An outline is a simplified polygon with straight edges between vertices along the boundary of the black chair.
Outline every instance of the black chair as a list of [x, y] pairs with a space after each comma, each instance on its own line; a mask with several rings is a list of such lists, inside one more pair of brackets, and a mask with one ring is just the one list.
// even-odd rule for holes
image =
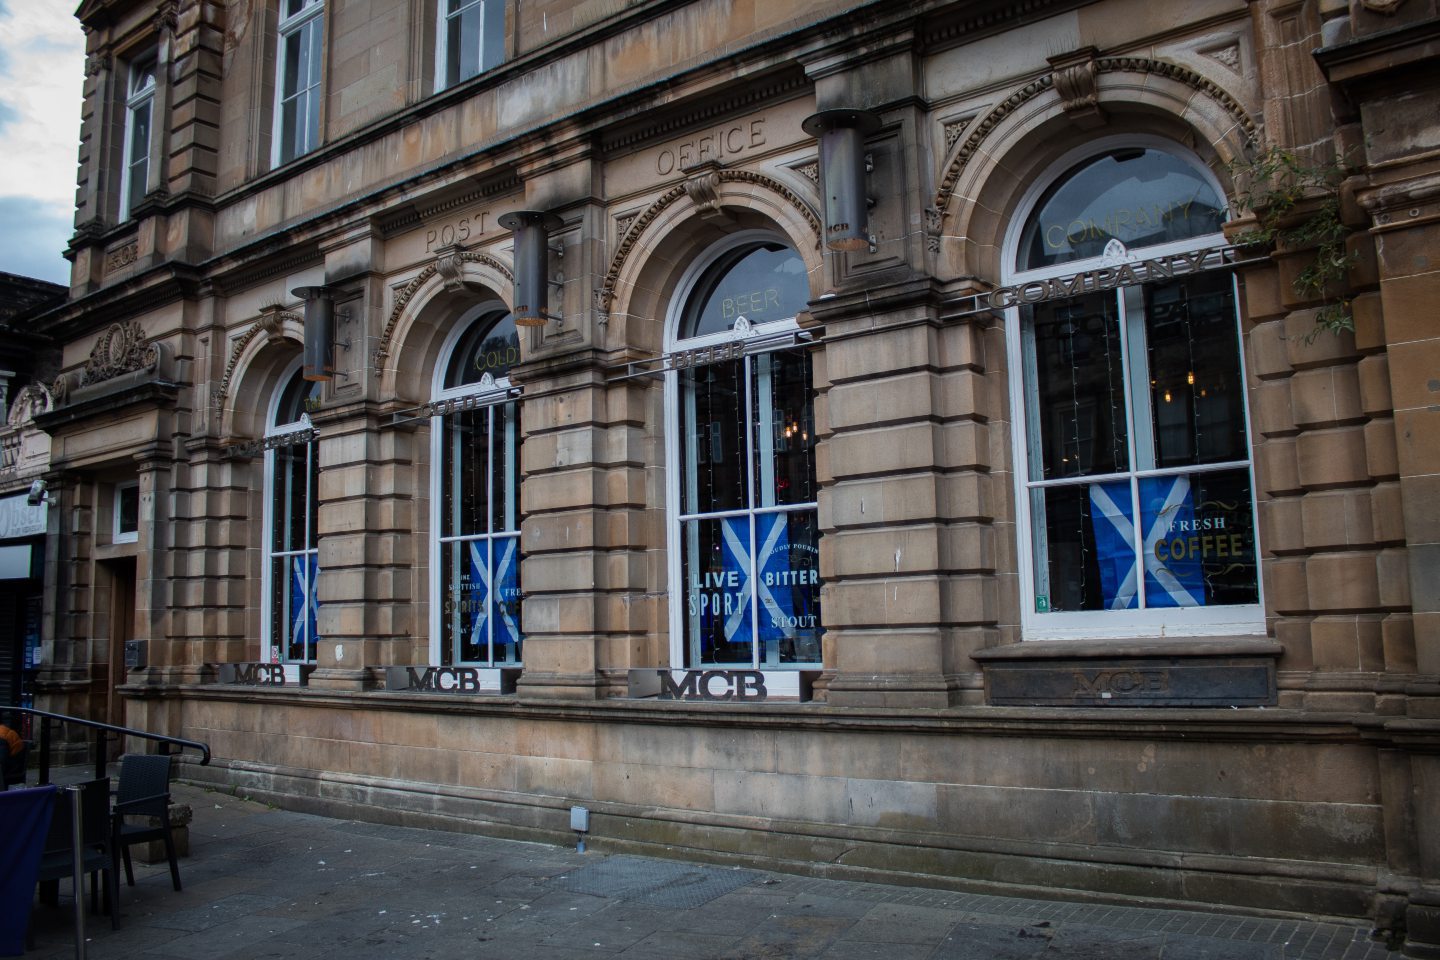
[[119, 929], [118, 882], [114, 859], [109, 811], [109, 779], [103, 778], [77, 784], [81, 789], [79, 808], [82, 844], [80, 876], [75, 875], [73, 839], [73, 806], [71, 792], [63, 787], [57, 792], [54, 810], [37, 877], [37, 883], [56, 883], [66, 877], [71, 877], [74, 894], [77, 899], [82, 895], [84, 874], [89, 873], [92, 878], [92, 912], [95, 908], [99, 887], [94, 881], [96, 874], [103, 874], [105, 885], [105, 903], [111, 914], [113, 927]]
[[[117, 861], [123, 856], [127, 885], [134, 886], [133, 867], [129, 847], [134, 844], [160, 840], [164, 843], [174, 890], [181, 891], [177, 856], [169, 817], [171, 756], [164, 755], [126, 754], [122, 758], [112, 818], [113, 830], [113, 854]], [[131, 818], [146, 818], [142, 823], [131, 822]]]

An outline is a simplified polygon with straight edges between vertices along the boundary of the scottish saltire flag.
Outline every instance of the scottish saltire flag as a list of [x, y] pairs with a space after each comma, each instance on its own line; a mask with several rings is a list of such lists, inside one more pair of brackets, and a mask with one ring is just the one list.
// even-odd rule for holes
[[[1144, 558], [1146, 607], [1204, 606], [1205, 597], [1200, 545], [1190, 543], [1197, 535], [1189, 478], [1184, 476], [1141, 478], [1138, 485], [1144, 538], [1140, 555]], [[1109, 610], [1138, 608], [1138, 584], [1130, 484], [1128, 480], [1089, 484], [1092, 529], [1098, 555], [1104, 605]]]
[[[750, 643], [753, 633], [752, 609], [753, 571], [751, 560], [749, 517], [737, 517], [722, 519], [722, 593], [716, 608], [718, 616], [723, 617], [723, 635], [727, 643]], [[738, 587], [732, 587], [732, 576]]]
[[1181, 607], [1205, 605], [1205, 589], [1202, 565], [1203, 550], [1196, 522], [1189, 477], [1184, 476], [1141, 478], [1138, 485], [1143, 528], [1146, 532], [1144, 546], [1146, 603], [1148, 607]]
[[294, 555], [292, 563], [290, 609], [292, 618], [290, 639], [291, 659], [304, 660], [313, 659], [313, 650], [317, 634], [318, 602], [315, 589], [318, 572], [318, 558], [313, 554]]
[[495, 542], [496, 561], [491, 600], [491, 606], [495, 613], [494, 643], [502, 646], [519, 645], [522, 638], [519, 623], [519, 606], [520, 592], [518, 580], [519, 562], [518, 547], [519, 537], [509, 537]]
[[1112, 611], [1138, 608], [1138, 586], [1136, 574], [1135, 535], [1132, 517], [1131, 488], [1128, 479], [1089, 484], [1092, 534], [1096, 545], [1104, 606]]
[[487, 546], [486, 541], [469, 541], [468, 546], [468, 584], [462, 589], [461, 608], [465, 612], [463, 617], [465, 644], [471, 649], [485, 650], [487, 642], [486, 634], [489, 603], [488, 593], [489, 585]]

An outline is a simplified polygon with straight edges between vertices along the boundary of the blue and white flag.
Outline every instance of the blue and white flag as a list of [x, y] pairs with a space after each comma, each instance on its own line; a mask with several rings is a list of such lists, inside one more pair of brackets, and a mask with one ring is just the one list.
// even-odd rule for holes
[[1097, 551], [1104, 606], [1112, 610], [1134, 609], [1138, 607], [1138, 587], [1136, 573], [1135, 534], [1132, 516], [1131, 487], [1128, 479], [1089, 484], [1092, 532]]
[[[1138, 482], [1142, 527], [1145, 532], [1140, 554], [1144, 559], [1145, 595], [1148, 608], [1199, 606], [1205, 603], [1204, 582], [1199, 550], [1190, 548], [1196, 526], [1188, 476], [1142, 478]], [[1092, 528], [1097, 550], [1105, 609], [1136, 609], [1139, 603], [1136, 570], [1136, 538], [1129, 480], [1089, 484]]]
[[495, 613], [494, 626], [494, 641], [496, 645], [518, 647], [522, 638], [519, 622], [520, 603], [518, 537], [508, 537], [494, 543], [497, 555], [490, 602]]
[[294, 555], [292, 564], [290, 608], [292, 617], [290, 643], [290, 658], [297, 660], [313, 659], [317, 631], [318, 605], [315, 588], [318, 571], [318, 558], [313, 554]]
[[1205, 586], [1190, 482], [1187, 476], [1140, 478], [1139, 489], [1142, 523], [1146, 533], [1144, 546], [1146, 607], [1185, 607], [1205, 605]]

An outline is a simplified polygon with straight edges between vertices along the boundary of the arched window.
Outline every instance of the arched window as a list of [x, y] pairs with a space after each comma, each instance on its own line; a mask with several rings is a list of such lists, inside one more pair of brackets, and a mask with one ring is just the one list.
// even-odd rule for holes
[[807, 305], [809, 291], [804, 262], [782, 239], [761, 231], [747, 231], [712, 247], [688, 272], [671, 318], [667, 378], [669, 496], [672, 660], [677, 667], [729, 666], [772, 670], [817, 665], [821, 659], [813, 397], [810, 358], [796, 343], [794, 317]]
[[266, 644], [269, 662], [314, 663], [316, 656], [318, 602], [315, 591], [318, 569], [317, 515], [318, 511], [318, 447], [308, 415], [309, 405], [319, 398], [319, 384], [303, 380], [298, 362], [283, 381], [284, 387], [272, 403], [265, 440], [267, 557], [264, 588], [267, 598]]
[[444, 353], [434, 399], [432, 427], [436, 484], [434, 502], [438, 504], [433, 566], [440, 573], [435, 579], [434, 654], [442, 665], [519, 666], [522, 646], [521, 619], [519, 481], [519, 406], [511, 398], [507, 373], [519, 359], [519, 341], [514, 319], [497, 303], [472, 308], [456, 325], [456, 332]]
[[1104, 142], [1068, 159], [1023, 214], [1005, 283], [1022, 293], [1008, 317], [1020, 503], [1024, 629], [1028, 637], [1202, 635], [1263, 630], [1246, 409], [1233, 275], [1201, 267], [1218, 262], [1224, 206], [1221, 192], [1201, 164], [1160, 140]]

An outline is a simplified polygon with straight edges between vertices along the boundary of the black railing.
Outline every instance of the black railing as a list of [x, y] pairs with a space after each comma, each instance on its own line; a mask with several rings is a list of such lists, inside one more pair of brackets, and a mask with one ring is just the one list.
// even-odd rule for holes
[[26, 714], [39, 720], [38, 748], [39, 752], [38, 771], [39, 785], [49, 784], [52, 727], [56, 724], [72, 724], [95, 730], [95, 775], [97, 779], [104, 777], [107, 763], [107, 745], [112, 734], [142, 738], [161, 744], [161, 753], [174, 754], [188, 748], [199, 752], [201, 765], [209, 764], [211, 756], [209, 746], [202, 742], [180, 738], [19, 706], [0, 706], [0, 715], [7, 713]]

